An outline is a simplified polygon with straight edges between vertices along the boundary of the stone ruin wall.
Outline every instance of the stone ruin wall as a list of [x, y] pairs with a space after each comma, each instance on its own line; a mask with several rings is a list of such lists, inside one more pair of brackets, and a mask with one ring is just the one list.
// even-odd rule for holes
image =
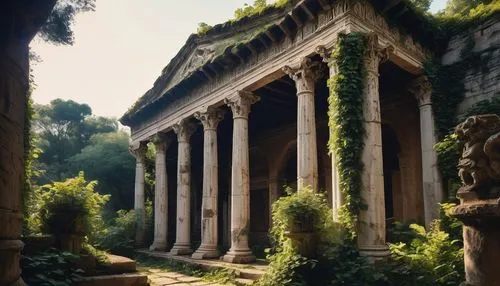
[[500, 21], [496, 19], [487, 22], [473, 29], [466, 31], [452, 38], [445, 54], [442, 59], [442, 65], [448, 65], [453, 64], [463, 60], [461, 55], [463, 50], [466, 49], [472, 38], [474, 41], [473, 53], [479, 53], [483, 59], [488, 63], [481, 68], [472, 68], [468, 70], [465, 79], [465, 97], [463, 102], [459, 105], [458, 110], [459, 115], [463, 114], [466, 110], [477, 102], [495, 97], [500, 97]]

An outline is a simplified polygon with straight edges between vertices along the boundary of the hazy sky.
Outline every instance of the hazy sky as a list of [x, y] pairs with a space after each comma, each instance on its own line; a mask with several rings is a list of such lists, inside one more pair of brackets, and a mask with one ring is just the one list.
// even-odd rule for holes
[[[89, 103], [95, 115], [120, 117], [141, 95], [151, 87], [163, 68], [182, 46], [190, 34], [196, 31], [199, 22], [205, 22], [212, 25], [223, 22], [232, 17], [235, 9], [253, 0], [97, 0], [97, 11], [77, 16], [74, 26], [75, 42], [74, 46], [55, 46], [36, 40], [30, 45], [43, 61], [33, 66], [35, 80], [37, 86], [33, 94], [35, 102], [45, 104], [56, 98], [71, 99], [81, 103]], [[443, 9], [446, 0], [434, 0], [432, 11]]]

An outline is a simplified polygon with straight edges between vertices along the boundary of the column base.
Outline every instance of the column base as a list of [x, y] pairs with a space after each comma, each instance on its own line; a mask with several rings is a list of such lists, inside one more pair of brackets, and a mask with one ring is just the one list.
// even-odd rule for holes
[[190, 246], [190, 244], [178, 244], [176, 243], [170, 251], [169, 253], [173, 255], [186, 255], [194, 253]]
[[203, 259], [217, 258], [220, 257], [220, 253], [217, 249], [216, 247], [210, 246], [205, 246], [201, 245], [192, 255], [191, 258], [200, 260]]
[[366, 256], [370, 262], [374, 262], [383, 261], [387, 259], [390, 255], [389, 247], [386, 245], [360, 245], [362, 246], [358, 246], [359, 251], [361, 255]]
[[231, 251], [231, 250], [223, 256], [222, 260], [225, 262], [240, 264], [245, 264], [249, 263], [254, 262], [256, 261], [256, 257], [254, 256], [250, 250], [246, 251]]
[[150, 251], [165, 251], [167, 246], [166, 243], [167, 242], [153, 242], [153, 243], [149, 248]]

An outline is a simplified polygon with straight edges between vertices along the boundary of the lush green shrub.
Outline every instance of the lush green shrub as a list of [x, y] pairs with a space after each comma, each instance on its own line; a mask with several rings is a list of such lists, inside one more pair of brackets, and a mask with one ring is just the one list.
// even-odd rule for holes
[[56, 182], [42, 187], [39, 192], [40, 201], [39, 208], [42, 230], [44, 233], [55, 234], [72, 234], [76, 233], [89, 236], [91, 240], [97, 236], [103, 229], [103, 223], [101, 215], [102, 208], [109, 199], [109, 195], [101, 195], [93, 190], [97, 182], [86, 182], [82, 171], [77, 177], [68, 179], [62, 182]]
[[[133, 252], [136, 232], [136, 215], [134, 210], [118, 210], [116, 216], [104, 230], [98, 238], [98, 245], [102, 248], [113, 253], [130, 257], [133, 256]], [[153, 209], [151, 201], [147, 201], [145, 206], [146, 218], [146, 232], [147, 234], [146, 243], [151, 242], [153, 234]]]
[[72, 263], [79, 257], [68, 252], [64, 252], [54, 249], [49, 249], [49, 250], [33, 255], [23, 255], [21, 258], [22, 275], [25, 282], [29, 285], [52, 286], [52, 285], [69, 286], [82, 278], [83, 270], [73, 268]]
[[394, 261], [392, 270], [387, 273], [392, 281], [401, 281], [401, 283], [395, 285], [418, 285], [422, 286], [431, 285], [459, 285], [464, 279], [463, 245], [460, 233], [462, 226], [456, 219], [450, 217], [447, 211], [454, 206], [451, 204], [442, 205], [442, 218], [432, 222], [430, 229], [427, 232], [424, 227], [416, 224], [409, 225], [417, 236], [409, 242], [399, 242], [390, 246]]

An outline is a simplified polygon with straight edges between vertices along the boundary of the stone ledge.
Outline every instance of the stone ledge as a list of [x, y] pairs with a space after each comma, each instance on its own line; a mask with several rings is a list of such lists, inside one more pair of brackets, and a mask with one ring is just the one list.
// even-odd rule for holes
[[112, 275], [86, 277], [82, 279], [83, 280], [74, 284], [76, 286], [145, 286], [149, 285], [148, 282], [148, 278], [146, 275], [139, 273], [132, 273], [128, 274]]

